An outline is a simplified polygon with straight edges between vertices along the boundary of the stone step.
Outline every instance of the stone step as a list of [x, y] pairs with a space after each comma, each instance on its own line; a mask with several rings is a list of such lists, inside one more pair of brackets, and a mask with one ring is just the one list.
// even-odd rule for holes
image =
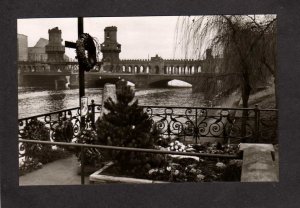
[[255, 144], [242, 143], [240, 146], [240, 151], [243, 151], [243, 161], [241, 178], [241, 182], [279, 182], [278, 172], [276, 163], [274, 155], [275, 150], [273, 144]]

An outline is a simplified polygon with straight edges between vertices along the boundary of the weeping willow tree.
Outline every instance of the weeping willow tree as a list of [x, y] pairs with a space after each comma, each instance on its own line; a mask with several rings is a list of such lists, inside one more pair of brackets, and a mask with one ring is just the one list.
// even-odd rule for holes
[[248, 108], [248, 102], [250, 94], [259, 86], [272, 80], [276, 81], [275, 77], [276, 67], [276, 22], [277, 20], [275, 15], [216, 15], [213, 16], [179, 17], [176, 28], [176, 44], [175, 51], [179, 48], [185, 52], [186, 58], [198, 58], [203, 59], [206, 49], [212, 49], [214, 56], [220, 58], [219, 67], [223, 73], [233, 73], [237, 75], [230, 81], [225, 84], [233, 86], [230, 87], [240, 89], [242, 96], [242, 104], [244, 108]]

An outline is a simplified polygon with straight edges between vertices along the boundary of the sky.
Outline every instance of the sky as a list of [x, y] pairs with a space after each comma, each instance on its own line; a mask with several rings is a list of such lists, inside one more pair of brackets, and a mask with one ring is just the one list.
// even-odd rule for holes
[[[195, 58], [192, 49], [190, 54], [186, 51], [180, 50], [180, 45], [176, 45], [175, 36], [176, 38], [176, 25], [179, 18], [178, 16], [149, 16], [147, 17], [98, 17], [84, 18], [84, 32], [88, 33], [92, 36], [97, 38], [100, 44], [104, 42], [104, 28], [110, 26], [115, 26], [118, 28], [117, 39], [121, 46], [120, 59], [147, 59], [156, 55], [156, 54], [160, 56], [164, 59], [172, 59], [177, 58], [181, 59], [188, 58]], [[62, 30], [63, 45], [65, 40], [69, 41], [76, 42], [77, 38], [77, 18], [36, 18], [34, 19], [18, 19], [17, 24], [17, 30], [18, 34], [23, 34], [28, 36], [28, 46], [30, 47], [34, 46], [39, 39], [42, 38], [48, 39], [48, 30], [57, 27]], [[75, 49], [66, 49], [66, 55], [73, 59], [76, 57]], [[200, 54], [204, 53], [207, 46], [208, 40], [202, 43], [200, 47]], [[191, 21], [198, 16], [191, 16], [185, 20]], [[260, 18], [264, 19], [264, 15], [256, 15], [256, 19]], [[102, 54], [100, 53], [98, 58], [102, 60]], [[176, 43], [182, 43], [179, 39]], [[180, 16], [181, 20], [182, 20], [184, 16]]]
[[[178, 17], [174, 16], [158, 16], [156, 17], [102, 17], [84, 18], [84, 32], [89, 34], [99, 40], [99, 43], [103, 43], [104, 39], [104, 28], [108, 26], [115, 26], [118, 28], [117, 39], [120, 44], [122, 50], [120, 54], [120, 59], [146, 59], [154, 56], [157, 54], [165, 59], [184, 58], [184, 54], [177, 51], [174, 55], [175, 41], [175, 30]], [[75, 42], [77, 39], [77, 18], [39, 18], [37, 19], [18, 19], [18, 25], [17, 30], [18, 34], [23, 34], [28, 36], [28, 46], [32, 48], [40, 38], [48, 39], [48, 30], [57, 27], [62, 30], [63, 45], [65, 40]], [[66, 49], [66, 55], [74, 59], [75, 55], [75, 49]], [[103, 58], [101, 54], [99, 58]]]

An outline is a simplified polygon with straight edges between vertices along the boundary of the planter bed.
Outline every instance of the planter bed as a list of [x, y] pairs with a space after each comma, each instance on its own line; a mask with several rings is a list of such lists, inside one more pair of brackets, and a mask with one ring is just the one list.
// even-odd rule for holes
[[[90, 183], [133, 183], [137, 184], [144, 183], [148, 184], [151, 183], [159, 183], [182, 182], [206, 182], [229, 181], [240, 181], [241, 167], [241, 160], [235, 160], [211, 158], [202, 158], [190, 156], [170, 155], [166, 155], [167, 160], [167, 164], [158, 168], [152, 168], [146, 173], [142, 174], [140, 173], [134, 174], [126, 172], [119, 167], [117, 163], [109, 162], [89, 177]], [[208, 148], [207, 150], [199, 150], [195, 152], [221, 153], [216, 150]]]
[[[279, 182], [278, 167], [278, 156], [274, 158], [274, 147], [270, 144], [248, 144], [244, 143], [240, 145], [240, 151], [244, 152], [242, 160], [231, 160], [226, 163], [220, 162], [214, 163], [213, 160], [206, 160], [195, 157], [172, 155], [167, 155], [175, 160], [171, 161], [165, 171], [169, 171], [172, 177], [165, 181], [162, 173], [161, 176], [155, 174], [159, 173], [162, 169], [153, 169], [149, 170], [148, 177], [151, 179], [138, 179], [124, 175], [120, 176], [114, 176], [113, 170], [108, 170], [113, 167], [114, 163], [112, 162], [107, 163], [103, 168], [90, 175], [90, 183], [136, 183], [134, 184], [142, 183], [158, 183], [181, 182], [205, 182], [228, 181], [253, 182]], [[195, 181], [195, 175], [187, 175], [188, 172], [182, 171], [183, 167], [185, 169], [188, 167], [193, 167], [197, 177]], [[201, 168], [201, 164], [204, 165], [202, 170], [197, 168], [199, 165]], [[182, 161], [183, 165], [178, 163], [175, 166], [175, 162]], [[186, 174], [183, 178], [180, 174]], [[176, 177], [178, 177], [181, 180], [176, 180]], [[177, 170], [173, 170], [174, 166]], [[198, 170], [201, 170], [198, 175]], [[193, 164], [192, 160], [195, 160]]]
[[108, 162], [106, 165], [99, 170], [94, 173], [90, 175], [89, 180], [91, 184], [96, 183], [127, 183], [142, 184], [161, 183], [168, 183], [163, 181], [158, 181], [152, 180], [142, 179], [127, 177], [114, 176], [106, 175], [104, 174], [106, 170], [113, 166], [115, 164], [112, 162]]

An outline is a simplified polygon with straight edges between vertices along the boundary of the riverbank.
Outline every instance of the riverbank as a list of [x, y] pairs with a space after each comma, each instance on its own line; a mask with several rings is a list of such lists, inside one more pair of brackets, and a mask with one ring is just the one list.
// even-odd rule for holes
[[[265, 89], [254, 93], [249, 96], [248, 104], [249, 108], [254, 108], [256, 104], [261, 109], [276, 109], [275, 86], [273, 85]], [[219, 99], [218, 95], [212, 100], [212, 104], [214, 107], [235, 108], [242, 108], [242, 97], [241, 92], [238, 90], [232, 93], [228, 96], [220, 97]]]
[[[255, 111], [253, 110], [248, 111], [249, 120], [247, 122], [246, 131], [246, 135], [252, 135], [247, 140], [247, 142], [271, 143], [276, 144], [278, 143], [277, 136], [277, 117], [276, 104], [275, 87], [274, 85], [260, 91], [254, 93], [249, 96], [248, 107], [250, 108], [254, 108], [257, 106], [259, 110], [259, 132], [257, 136], [255, 133], [255, 122], [254, 124]], [[208, 107], [231, 108], [243, 108], [242, 101], [242, 97], [241, 92], [237, 90], [228, 96], [216, 96], [212, 101], [212, 106]], [[243, 111], [239, 110], [231, 110], [228, 112], [233, 113], [234, 117], [234, 125], [233, 129], [230, 134], [234, 138], [231, 142], [237, 143], [242, 141], [241, 138], [243, 138], [241, 131]], [[214, 115], [216, 117], [208, 121], [206, 121], [208, 130], [215, 123], [216, 119], [221, 111], [216, 111]], [[212, 142], [224, 141], [219, 138], [206, 137], [202, 137], [201, 140], [203, 142], [214, 141]], [[228, 121], [226, 116], [218, 121], [217, 125], [222, 125], [226, 126]], [[242, 142], [246, 142], [245, 138]], [[270, 110], [263, 110], [268, 109]]]
[[[250, 95], [249, 99], [248, 104], [250, 108], [255, 107], [257, 104], [260, 109], [274, 109], [276, 108], [276, 104], [275, 87], [273, 86], [271, 86], [266, 89], [262, 90]], [[239, 104], [240, 107], [242, 107], [242, 99]]]

